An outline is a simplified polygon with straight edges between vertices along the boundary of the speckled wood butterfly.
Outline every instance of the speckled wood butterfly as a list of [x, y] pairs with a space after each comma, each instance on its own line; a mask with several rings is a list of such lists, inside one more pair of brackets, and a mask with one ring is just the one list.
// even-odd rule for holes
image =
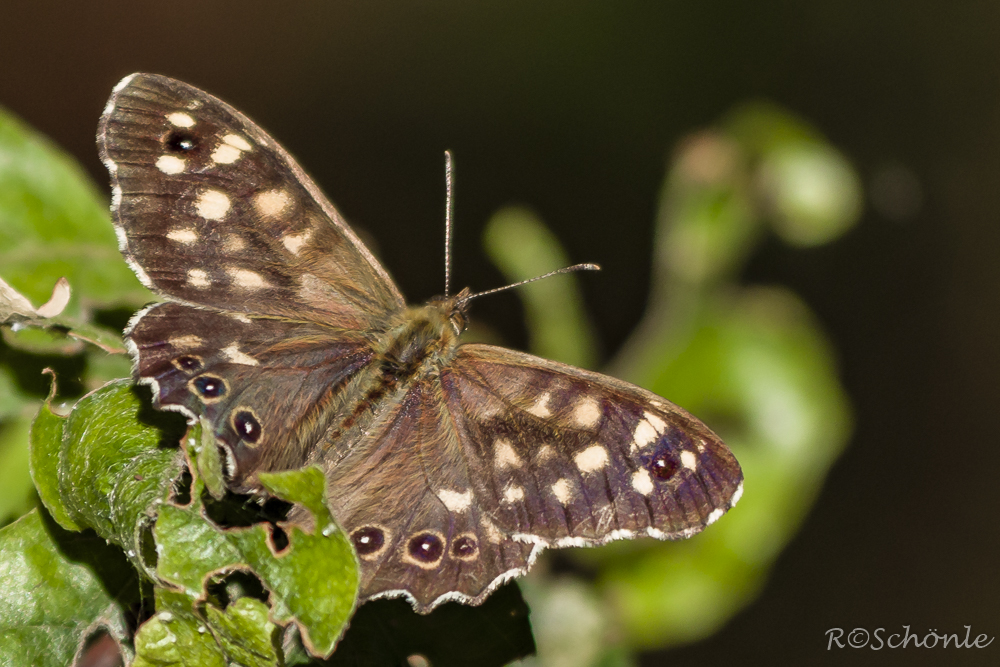
[[728, 448], [696, 418], [658, 396], [617, 379], [491, 345], [458, 343], [466, 324], [469, 291], [409, 308], [391, 278], [306, 174], [276, 142], [241, 113], [196, 88], [162, 76], [135, 73], [116, 87], [100, 122], [98, 144], [113, 183], [113, 210], [122, 253], [143, 284], [167, 300], [139, 311], [125, 331], [139, 382], [151, 385], [157, 406], [210, 421], [226, 460], [230, 487], [243, 493], [259, 490], [256, 473], [320, 462], [328, 474], [329, 506], [356, 546], [361, 566], [361, 600], [404, 595], [422, 613], [449, 599], [477, 604], [505, 580], [524, 573], [544, 548], [589, 545], [642, 535], [664, 539], [687, 538], [720, 518], [742, 493], [742, 471]]

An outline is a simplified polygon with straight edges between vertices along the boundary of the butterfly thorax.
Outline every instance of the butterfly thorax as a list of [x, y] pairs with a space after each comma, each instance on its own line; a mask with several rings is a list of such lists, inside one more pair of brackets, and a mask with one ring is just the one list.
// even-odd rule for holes
[[459, 338], [467, 323], [465, 297], [469, 291], [464, 291], [453, 297], [441, 297], [433, 299], [423, 306], [409, 308], [402, 312], [388, 331], [378, 341], [376, 351], [380, 362], [379, 367], [385, 381], [393, 384], [433, 373], [452, 360], [459, 342]]

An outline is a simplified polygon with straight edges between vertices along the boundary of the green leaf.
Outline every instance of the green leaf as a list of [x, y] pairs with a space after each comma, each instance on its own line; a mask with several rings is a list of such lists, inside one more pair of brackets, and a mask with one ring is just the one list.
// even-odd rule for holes
[[35, 504], [33, 496], [34, 491], [29, 474], [29, 455], [27, 441], [31, 422], [25, 417], [7, 421], [0, 426], [0, 521], [5, 523], [29, 510]]
[[194, 448], [198, 476], [205, 485], [211, 496], [216, 499], [222, 499], [226, 493], [226, 484], [222, 454], [218, 446], [211, 423], [204, 416], [199, 419], [199, 427], [191, 433], [188, 441], [188, 449]]
[[227, 663], [223, 651], [204, 623], [191, 610], [189, 597], [159, 587], [156, 591], [155, 605], [157, 612], [137, 629], [135, 640], [136, 656], [130, 667], [185, 667], [189, 665], [199, 667], [226, 667]]
[[[145, 389], [136, 389], [129, 380], [117, 380], [82, 398], [66, 419], [55, 417], [47, 407], [40, 412], [32, 439], [33, 475], [38, 482], [42, 500], [63, 525], [93, 528], [99, 535], [119, 545], [138, 568], [149, 570], [143, 554], [143, 532], [158, 504], [168, 491], [171, 481], [183, 466], [183, 456], [177, 446], [185, 427], [181, 416], [152, 410], [148, 398], [140, 399], [136, 392], [147, 394]], [[62, 421], [62, 429], [57, 428], [55, 420]]]
[[[57, 523], [66, 530], [78, 531], [84, 529], [74, 521], [60, 494], [59, 471], [58, 461], [64, 434], [65, 418], [55, 414], [51, 409], [52, 396], [42, 404], [31, 426], [29, 451], [31, 476], [40, 499]], [[55, 386], [53, 378], [53, 395]]]
[[279, 653], [280, 639], [279, 628], [269, 621], [267, 605], [252, 597], [242, 597], [231, 603], [222, 611], [211, 605], [207, 605], [205, 610], [208, 624], [230, 662], [247, 667], [277, 667], [280, 663]]
[[92, 535], [66, 532], [38, 510], [34, 510], [16, 522], [0, 530], [0, 575], [4, 584], [0, 589], [0, 664], [16, 667], [63, 667], [71, 663], [89, 636], [102, 629], [108, 632], [127, 656], [130, 652], [125, 611], [137, 598], [138, 588], [132, 568], [128, 566], [118, 550], [107, 546], [104, 541]]
[[309, 511], [311, 529], [304, 529], [297, 523], [283, 524], [289, 545], [276, 553], [270, 525], [257, 524], [244, 528], [221, 528], [207, 521], [202, 511], [200, 480], [195, 480], [190, 507], [161, 504], [154, 531], [159, 555], [156, 573], [161, 581], [182, 591], [193, 600], [202, 599], [208, 594], [202, 589], [209, 578], [237, 570], [250, 570], [270, 593], [271, 617], [278, 624], [295, 623], [311, 655], [328, 656], [332, 652], [354, 610], [358, 586], [358, 565], [348, 538], [336, 525], [325, 504], [325, 478], [318, 466], [300, 470], [260, 475], [262, 484], [276, 495]]
[[12, 287], [35, 303], [45, 302], [59, 279], [65, 277], [73, 287], [74, 294], [65, 312], [67, 316], [77, 318], [94, 306], [140, 305], [152, 299], [150, 293], [142, 287], [120, 257], [104, 197], [98, 193], [78, 165], [70, 158], [23, 124], [7, 111], [0, 109], [0, 221], [0, 264], [4, 278]]
[[0, 365], [0, 421], [17, 418], [25, 415], [26, 407], [34, 402], [23, 393], [17, 385], [12, 374], [8, 368]]

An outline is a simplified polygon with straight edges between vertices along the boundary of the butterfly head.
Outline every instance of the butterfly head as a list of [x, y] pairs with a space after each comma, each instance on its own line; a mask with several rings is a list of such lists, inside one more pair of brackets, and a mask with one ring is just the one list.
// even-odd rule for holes
[[460, 336], [468, 326], [468, 314], [470, 298], [472, 294], [470, 289], [466, 287], [457, 294], [453, 296], [436, 297], [429, 302], [427, 306], [437, 308], [445, 315], [450, 326], [456, 336]]

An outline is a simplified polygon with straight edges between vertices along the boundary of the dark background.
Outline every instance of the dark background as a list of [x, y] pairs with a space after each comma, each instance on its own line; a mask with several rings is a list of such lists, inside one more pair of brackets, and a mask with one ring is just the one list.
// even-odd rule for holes
[[[696, 645], [644, 658], [644, 664], [701, 665], [733, 660], [752, 663], [997, 664], [1000, 641], [985, 650], [824, 651], [829, 627], [955, 632], [970, 624], [974, 634], [1000, 635], [998, 506], [1000, 358], [1000, 3], [915, 0], [854, 0], [681, 2], [462, 0], [447, 2], [12, 2], [0, 1], [0, 102], [76, 156], [103, 186], [108, 181], [93, 144], [96, 122], [114, 83], [132, 71], [157, 71], [200, 86], [249, 114], [295, 154], [350, 220], [366, 228], [407, 298], [420, 301], [442, 290], [443, 149], [458, 156], [456, 282], [481, 290], [501, 283], [479, 246], [481, 226], [496, 207], [513, 201], [529, 204], [543, 216], [576, 261], [599, 261], [606, 271], [583, 280], [588, 307], [599, 327], [606, 356], [615, 351], [641, 316], [647, 293], [653, 216], [668, 151], [684, 134], [714, 122], [738, 101], [768, 98], [809, 119], [855, 163], [867, 186], [876, 189], [889, 173], [915, 178], [921, 195], [908, 208], [868, 205], [860, 225], [833, 245], [803, 252], [769, 239], [752, 262], [745, 281], [787, 284], [806, 299], [836, 343], [842, 376], [856, 408], [856, 433], [799, 536], [779, 559], [762, 596], [718, 634]], [[514, 343], [525, 342], [517, 298], [495, 297], [476, 311]]]

